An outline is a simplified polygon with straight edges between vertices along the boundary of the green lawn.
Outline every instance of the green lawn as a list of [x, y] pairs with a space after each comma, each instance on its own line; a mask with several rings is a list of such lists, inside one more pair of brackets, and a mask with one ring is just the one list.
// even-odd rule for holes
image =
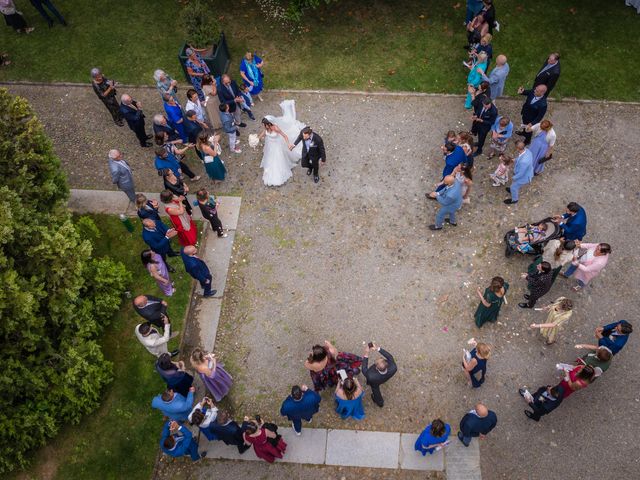
[[[461, 47], [465, 38], [462, 26], [465, 0], [406, 0], [340, 1], [307, 14], [302, 34], [291, 34], [276, 22], [264, 18], [254, 1], [239, 2], [212, 1], [212, 14], [219, 17], [228, 38], [233, 57], [231, 71], [235, 74], [243, 51], [248, 47], [264, 54], [266, 62], [266, 85], [275, 88], [335, 88], [463, 93], [465, 73], [460, 63], [464, 58]], [[19, 36], [7, 27], [0, 29], [1, 47], [10, 53], [14, 64], [0, 70], [0, 80], [72, 81], [86, 83], [91, 66], [101, 66], [109, 76], [126, 83], [150, 84], [154, 68], [164, 68], [182, 81], [177, 55], [184, 38], [177, 20], [178, 0], [132, 1], [115, 0], [107, 5], [83, 0], [67, 0], [57, 2], [71, 26], [49, 29], [29, 4], [22, 8], [37, 29], [29, 36]], [[506, 92], [513, 95], [519, 84], [529, 84], [548, 53], [555, 49], [562, 54], [563, 74], [553, 95], [559, 97], [600, 98], [623, 100], [640, 100], [640, 84], [637, 80], [640, 62], [639, 16], [621, 0], [606, 2], [567, 0], [550, 0], [535, 2], [524, 0], [497, 0], [497, 17], [502, 26], [494, 41], [494, 51], [509, 55], [512, 69]]]
[[[28, 478], [42, 478], [44, 473], [57, 470], [55, 478], [63, 480], [88, 479], [103, 480], [137, 479], [146, 480], [150, 478], [157, 452], [162, 424], [161, 414], [150, 407], [152, 397], [164, 390], [164, 383], [154, 368], [154, 358], [138, 342], [134, 333], [135, 326], [141, 319], [134, 311], [129, 300], [125, 298], [121, 309], [105, 332], [102, 344], [106, 358], [114, 363], [114, 380], [105, 393], [101, 407], [78, 425], [65, 427], [47, 448], [37, 454], [32, 468], [27, 474]], [[134, 219], [135, 231], [130, 235], [116, 216], [96, 215], [92, 217], [102, 233], [95, 250], [95, 256], [108, 256], [125, 264], [134, 277], [129, 288], [132, 295], [144, 293], [161, 296], [161, 292], [141, 264], [138, 254], [146, 247], [141, 238], [141, 223]], [[183, 271], [180, 258], [174, 258], [171, 262], [178, 272], [172, 275], [178, 292], [169, 299], [169, 314], [175, 329], [183, 330], [183, 319], [189, 300], [191, 278]], [[177, 348], [180, 336], [172, 341], [170, 347]]]

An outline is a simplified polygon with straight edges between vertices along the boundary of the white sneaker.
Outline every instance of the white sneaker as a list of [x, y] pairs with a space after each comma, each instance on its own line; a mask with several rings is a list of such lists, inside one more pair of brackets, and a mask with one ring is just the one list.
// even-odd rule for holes
[[235, 143], [237, 145], [241, 143], [241, 142], [238, 138]]
[[295, 429], [293, 422], [291, 424], [293, 430], [296, 435], [297, 436], [301, 436], [301, 432], [297, 432]]

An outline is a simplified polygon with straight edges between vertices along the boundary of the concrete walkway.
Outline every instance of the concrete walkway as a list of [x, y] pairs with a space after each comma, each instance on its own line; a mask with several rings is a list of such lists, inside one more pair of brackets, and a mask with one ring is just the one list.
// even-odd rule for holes
[[[423, 456], [413, 449], [418, 435], [413, 433], [315, 429], [305, 428], [301, 436], [296, 436], [290, 427], [282, 427], [280, 431], [288, 445], [285, 457], [281, 462], [306, 464], [445, 472], [448, 480], [481, 480], [479, 445], [478, 440], [473, 440], [470, 447], [464, 448], [453, 434], [451, 444], [444, 449], [431, 455]], [[220, 197], [219, 217], [228, 233], [228, 238], [217, 238], [207, 227], [199, 245], [199, 255], [207, 264], [213, 273], [214, 289], [218, 290], [214, 298], [196, 302], [192, 316], [200, 332], [200, 344], [210, 352], [214, 349], [228, 270], [240, 212], [241, 197]], [[135, 209], [130, 207], [128, 199], [124, 193], [119, 191], [81, 190], [72, 189], [68, 207], [75, 213], [125, 214], [133, 217], [137, 215]], [[201, 447], [206, 444], [207, 459], [248, 460], [259, 461], [252, 449], [240, 455], [235, 447], [225, 445], [221, 442], [208, 442], [201, 435], [200, 440]], [[193, 217], [198, 220], [202, 220], [199, 209], [195, 207]], [[147, 198], [159, 200], [157, 193], [145, 193]], [[160, 215], [167, 216], [161, 208]]]

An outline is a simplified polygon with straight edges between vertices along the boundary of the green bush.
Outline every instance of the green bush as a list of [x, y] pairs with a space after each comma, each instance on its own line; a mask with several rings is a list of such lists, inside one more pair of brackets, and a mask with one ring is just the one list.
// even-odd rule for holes
[[29, 450], [42, 444], [57, 433], [62, 424], [76, 422], [99, 405], [103, 388], [112, 379], [112, 366], [104, 358], [97, 340], [103, 328], [120, 305], [123, 292], [131, 277], [123, 265], [104, 258], [91, 258], [92, 241], [82, 238], [83, 233], [92, 234], [91, 226], [84, 220], [75, 226], [67, 208], [68, 192], [65, 176], [39, 121], [26, 101], [0, 88], [0, 172], [3, 182], [0, 192], [0, 270], [0, 364], [0, 473], [25, 466]]
[[192, 0], [185, 4], [182, 8], [180, 16], [181, 22], [184, 28], [186, 42], [190, 45], [196, 48], [206, 48], [210, 46], [212, 41], [216, 42], [220, 34], [220, 26], [217, 20], [214, 7], [211, 2], [204, 0]]

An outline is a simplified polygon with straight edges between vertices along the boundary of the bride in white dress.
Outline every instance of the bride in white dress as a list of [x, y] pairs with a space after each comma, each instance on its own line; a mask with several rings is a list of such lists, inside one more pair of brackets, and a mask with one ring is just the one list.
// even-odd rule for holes
[[263, 181], [266, 186], [281, 186], [292, 177], [292, 168], [300, 161], [302, 153], [302, 142], [290, 151], [291, 144], [298, 136], [305, 124], [296, 120], [295, 100], [285, 100], [279, 104], [284, 114], [280, 117], [266, 116], [262, 121], [264, 129], [260, 134], [260, 138], [264, 137], [265, 143], [262, 161], [260, 166], [264, 169], [263, 176]]

